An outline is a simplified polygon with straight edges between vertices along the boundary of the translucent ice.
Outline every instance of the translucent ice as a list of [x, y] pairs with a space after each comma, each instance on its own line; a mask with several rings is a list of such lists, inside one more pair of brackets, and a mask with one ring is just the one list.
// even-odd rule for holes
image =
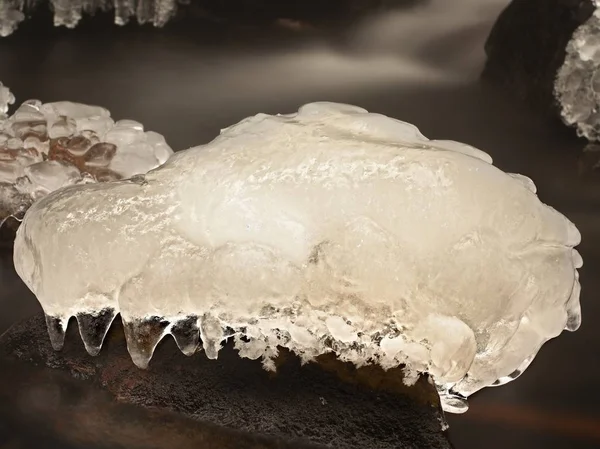
[[[8, 105], [14, 102], [14, 98], [8, 89], [0, 85], [0, 225], [8, 216], [21, 217], [24, 205], [62, 187], [76, 184], [117, 180], [144, 173], [165, 162], [173, 152], [159, 133], [145, 132], [141, 123], [130, 120], [113, 121], [108, 110], [100, 107], [67, 102], [43, 103], [37, 100], [27, 100], [9, 117], [3, 115]], [[23, 196], [29, 197], [30, 201], [23, 201]]]
[[378, 364], [386, 368], [404, 365], [407, 383], [428, 372], [438, 386], [446, 411], [465, 411], [465, 397], [482, 388], [511, 381], [527, 367], [543, 343], [565, 329], [576, 330], [580, 322], [578, 269], [583, 263], [575, 248], [581, 236], [570, 220], [538, 200], [533, 182], [524, 176], [507, 174], [493, 166], [489, 155], [458, 142], [427, 140], [414, 126], [349, 105], [314, 102], [289, 115], [256, 115], [228, 128], [211, 143], [173, 155], [163, 167], [125, 181], [68, 187], [47, 196], [30, 207], [16, 238], [14, 260], [17, 271], [41, 303], [48, 317], [53, 344], [59, 349], [68, 317], [77, 316], [84, 343], [95, 355], [114, 316], [120, 312], [131, 356], [137, 365], [146, 368], [160, 339], [171, 333], [184, 353], [191, 354], [201, 346], [209, 358], [217, 358], [222, 341], [232, 337], [241, 357], [263, 360], [266, 369], [273, 369], [278, 347], [288, 348], [307, 362], [328, 351], [356, 365]]
[[582, 25], [576, 30], [567, 46], [565, 61], [559, 70], [554, 87], [556, 97], [561, 110], [561, 114], [564, 122], [575, 127], [579, 135], [591, 140], [600, 140], [600, 2], [593, 0], [596, 10], [589, 20]]

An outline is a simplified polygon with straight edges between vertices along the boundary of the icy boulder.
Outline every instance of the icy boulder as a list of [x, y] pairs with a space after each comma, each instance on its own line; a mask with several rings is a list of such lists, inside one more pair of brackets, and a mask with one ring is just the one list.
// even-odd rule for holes
[[241, 357], [263, 360], [266, 369], [274, 369], [273, 358], [281, 346], [309, 361], [326, 352], [357, 365], [378, 364], [385, 368], [404, 366], [405, 382], [414, 382], [423, 372], [433, 376], [446, 410], [458, 412], [466, 410], [465, 397], [483, 387], [511, 381], [525, 369], [545, 341], [580, 325], [578, 269], [583, 263], [575, 248], [581, 235], [567, 218], [538, 200], [532, 180], [496, 169], [487, 153], [457, 142], [428, 140], [414, 126], [349, 105], [314, 102], [294, 114], [272, 116], [259, 114], [228, 128], [208, 144], [175, 154], [164, 166], [131, 180], [68, 187], [33, 204], [16, 236], [14, 260], [17, 271], [42, 304], [54, 348], [62, 347], [67, 319], [75, 315], [88, 352], [97, 354], [113, 318], [120, 312], [133, 362], [146, 368], [159, 341], [170, 333], [184, 353], [193, 354], [200, 344], [209, 358], [217, 358], [222, 341], [233, 337]]
[[502, 86], [510, 94], [525, 99], [549, 115], [560, 117], [563, 122], [576, 130], [578, 135], [595, 142], [600, 139], [600, 0], [513, 0], [497, 20], [486, 44], [487, 61], [483, 77]]
[[566, 55], [564, 63], [558, 72], [555, 84], [555, 95], [559, 105], [562, 119], [567, 124], [575, 127], [579, 135], [593, 141], [600, 140], [600, 3], [596, 0], [589, 0], [593, 4], [594, 12], [574, 33], [566, 48]]
[[68, 102], [42, 103], [37, 100], [26, 100], [9, 118], [1, 115], [15, 99], [0, 83], [0, 226], [10, 217], [20, 218], [32, 202], [59, 188], [76, 184], [117, 180], [144, 173], [165, 162], [173, 152], [161, 135], [150, 131], [146, 132], [140, 123], [130, 120], [113, 121], [108, 110], [100, 107]]

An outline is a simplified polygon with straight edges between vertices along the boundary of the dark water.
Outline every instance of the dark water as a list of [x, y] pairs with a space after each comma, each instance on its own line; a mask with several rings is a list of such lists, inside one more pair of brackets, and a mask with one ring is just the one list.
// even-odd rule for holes
[[[24, 26], [16, 35], [0, 41], [0, 81], [11, 87], [18, 99], [39, 98], [44, 101], [69, 100], [102, 105], [111, 110], [115, 118], [132, 118], [165, 135], [174, 149], [182, 149], [211, 140], [220, 129], [256, 112], [291, 112], [309, 101], [324, 100], [351, 103], [416, 124], [427, 137], [460, 140], [490, 152], [501, 169], [526, 174], [536, 182], [541, 199], [567, 215], [580, 229], [584, 239], [580, 249], [586, 265], [581, 269], [583, 324], [578, 332], [561, 336], [544, 347], [531, 367], [517, 381], [496, 389], [488, 389], [472, 397], [469, 413], [450, 418], [452, 439], [457, 449], [484, 448], [600, 448], [600, 394], [595, 385], [600, 377], [600, 331], [595, 321], [600, 318], [600, 306], [595, 297], [600, 285], [600, 177], [581, 171], [580, 157], [583, 144], [556, 123], [543, 122], [504, 95], [481, 85], [477, 78], [483, 62], [483, 43], [496, 14], [506, 1], [496, 0], [431, 1], [425, 8], [389, 14], [364, 26], [326, 37], [281, 31], [241, 31], [208, 24], [177, 23], [163, 30], [133, 27], [117, 28], [96, 22], [77, 30], [47, 30], [42, 26]], [[36, 301], [13, 273], [9, 255], [0, 257], [0, 332], [16, 320], [39, 310]]]

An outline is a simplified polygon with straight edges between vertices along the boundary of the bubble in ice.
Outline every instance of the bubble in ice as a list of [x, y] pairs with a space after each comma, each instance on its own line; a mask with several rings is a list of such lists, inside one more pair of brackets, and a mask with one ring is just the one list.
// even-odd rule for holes
[[11, 116], [3, 115], [14, 100], [14, 96], [0, 83], [0, 226], [10, 217], [20, 218], [32, 202], [62, 187], [85, 183], [112, 181], [145, 173], [166, 161], [173, 152], [161, 135], [151, 131], [144, 131], [143, 125], [132, 120], [113, 121], [108, 110], [100, 107], [68, 102], [43, 103], [38, 100], [29, 100], [20, 105]]
[[62, 346], [65, 323], [75, 315], [88, 352], [97, 353], [111, 321], [120, 312], [131, 357], [138, 367], [146, 368], [160, 339], [171, 333], [185, 355], [201, 350], [214, 360], [224, 340], [232, 337], [241, 357], [262, 360], [266, 369], [273, 369], [278, 348], [288, 348], [307, 362], [327, 352], [358, 367], [375, 363], [386, 369], [403, 365], [407, 384], [427, 372], [436, 383], [446, 411], [464, 412], [468, 395], [484, 387], [503, 384], [517, 377], [531, 362], [542, 344], [565, 329], [576, 330], [580, 323], [578, 269], [583, 261], [574, 247], [580, 242], [580, 233], [567, 218], [539, 201], [531, 179], [498, 170], [486, 153], [457, 142], [426, 139], [415, 126], [349, 105], [314, 102], [289, 115], [256, 115], [226, 129], [210, 143], [175, 154], [163, 166], [145, 175], [110, 183], [73, 186], [54, 192], [32, 205], [18, 231], [14, 259], [17, 271], [44, 307], [53, 346]]

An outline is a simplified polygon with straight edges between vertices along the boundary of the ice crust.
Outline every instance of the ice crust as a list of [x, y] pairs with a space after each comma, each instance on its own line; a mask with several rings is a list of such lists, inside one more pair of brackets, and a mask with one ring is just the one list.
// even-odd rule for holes
[[50, 6], [54, 14], [54, 26], [63, 26], [74, 29], [85, 14], [92, 15], [98, 12], [114, 9], [115, 16], [114, 20], [116, 25], [125, 25], [132, 19], [136, 19], [139, 24], [151, 23], [157, 27], [162, 27], [176, 14], [178, 4], [187, 4], [190, 0], [25, 0], [0, 0], [0, 36], [7, 36], [13, 33], [24, 18], [38, 8]]
[[262, 359], [266, 369], [273, 369], [278, 346], [290, 349], [307, 362], [328, 351], [358, 366], [375, 363], [387, 368], [403, 365], [408, 385], [422, 373], [430, 373], [438, 388], [446, 411], [466, 411], [466, 397], [485, 386], [504, 384], [518, 376], [530, 363], [543, 343], [565, 329], [576, 330], [580, 323], [578, 268], [583, 262], [574, 247], [580, 242], [580, 233], [567, 218], [538, 200], [533, 182], [524, 176], [505, 173], [493, 166], [489, 155], [458, 142], [428, 140], [412, 125], [348, 105], [315, 102], [304, 106], [295, 114], [271, 116], [260, 113], [226, 129], [212, 142], [176, 154], [162, 167], [129, 180], [68, 187], [37, 201], [28, 211], [16, 237], [14, 259], [17, 272], [36, 295], [48, 317], [49, 333], [56, 349], [61, 347], [68, 318], [76, 315], [88, 352], [97, 353], [110, 323], [120, 313], [132, 359], [139, 367], [146, 367], [159, 340], [171, 333], [184, 353], [193, 354], [200, 343], [208, 358], [217, 358], [222, 341], [232, 337], [241, 357]]
[[568, 125], [575, 127], [579, 135], [593, 141], [600, 140], [600, 2], [592, 0], [596, 10], [588, 20], [576, 30], [566, 49], [566, 58], [557, 75], [554, 88], [555, 94], [560, 108], [563, 121]]
[[143, 125], [133, 120], [122, 120], [115, 122], [106, 108], [69, 102], [42, 103], [38, 100], [29, 100], [20, 105], [12, 115], [7, 117], [8, 104], [13, 103], [15, 99], [8, 89], [0, 85], [0, 226], [10, 215], [19, 219], [32, 202], [59, 188], [71, 185], [121, 179], [144, 173], [164, 163], [173, 152], [161, 135], [151, 131], [144, 131]]

